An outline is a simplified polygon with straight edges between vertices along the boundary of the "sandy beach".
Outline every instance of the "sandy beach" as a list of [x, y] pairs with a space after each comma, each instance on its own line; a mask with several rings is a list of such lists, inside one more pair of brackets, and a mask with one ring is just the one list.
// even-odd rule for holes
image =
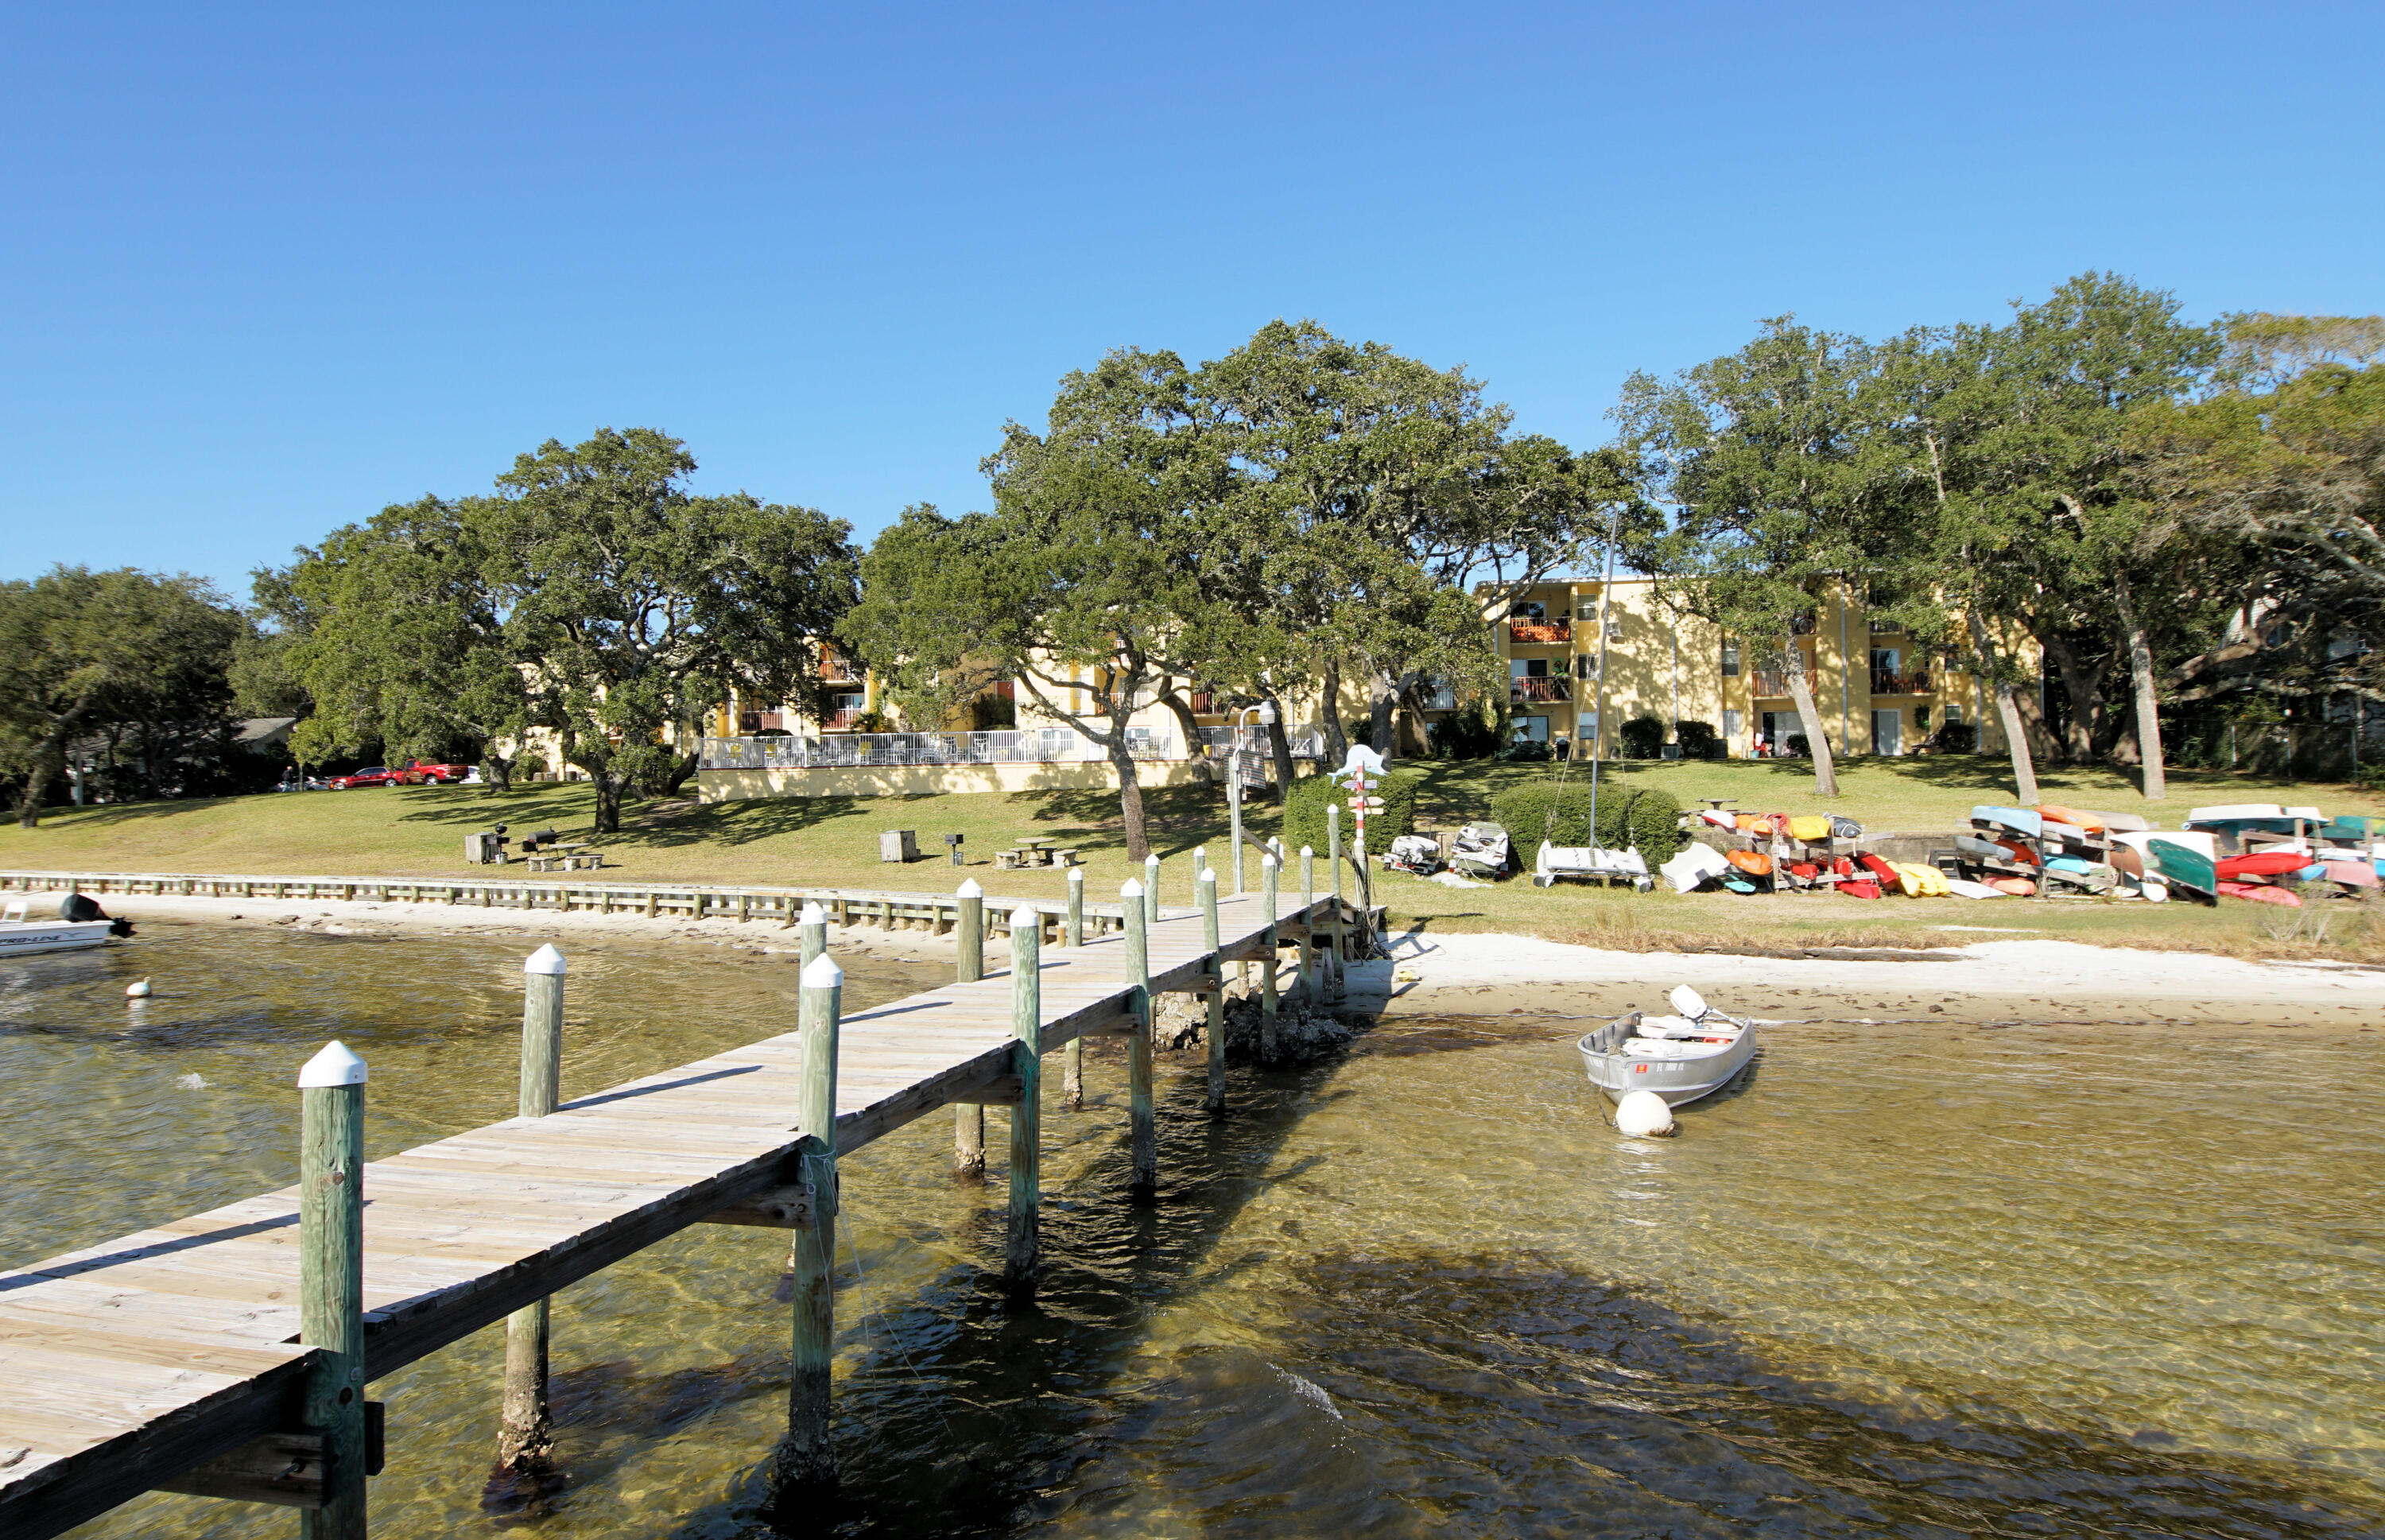
[[[1350, 1009], [1395, 1015], [1517, 1015], [1602, 1020], [1632, 1008], [1656, 1009], [1673, 983], [1690, 983], [1720, 1008], [1773, 1020], [1882, 1024], [1916, 1020], [2130, 1024], [2234, 1022], [2385, 1031], [2385, 968], [2347, 964], [2262, 962], [2193, 954], [2109, 948], [2040, 939], [1993, 939], [1898, 957], [1872, 949], [1844, 959], [1602, 950], [1514, 934], [1433, 934], [1424, 928], [1387, 937], [1390, 960], [1352, 967]], [[454, 933], [518, 933], [526, 944], [600, 936], [767, 952], [793, 951], [794, 935], [775, 922], [648, 919], [637, 915], [494, 910], [400, 903], [248, 900], [144, 895], [111, 897], [115, 911], [132, 916], [368, 934], [424, 929]], [[857, 926], [831, 929], [830, 948], [855, 956], [930, 962], [955, 957], [952, 938]]]

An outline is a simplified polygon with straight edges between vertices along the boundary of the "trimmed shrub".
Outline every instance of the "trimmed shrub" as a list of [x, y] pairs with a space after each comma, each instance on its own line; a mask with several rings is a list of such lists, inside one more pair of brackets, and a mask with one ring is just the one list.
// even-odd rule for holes
[[[1327, 806], [1335, 804], [1343, 808], [1341, 823], [1345, 848], [1355, 839], [1355, 824], [1345, 787], [1322, 773], [1296, 780], [1285, 799], [1280, 833], [1292, 864], [1291, 882], [1297, 883], [1296, 854], [1305, 845], [1314, 850], [1321, 863], [1327, 853]], [[1367, 813], [1367, 833], [1370, 856], [1387, 852], [1392, 839], [1414, 832], [1416, 797], [1423, 777], [1417, 772], [1392, 770], [1382, 777], [1380, 788], [1369, 792], [1384, 800], [1384, 808]]]
[[1709, 722], [1695, 720], [1676, 721], [1675, 735], [1685, 759], [1718, 760], [1723, 757], [1724, 745], [1714, 726]]
[[1549, 762], [1554, 751], [1547, 742], [1526, 738], [1511, 743], [1500, 749], [1493, 757], [1503, 762], [1517, 763]]
[[1965, 722], [1942, 723], [1929, 741], [1929, 745], [1949, 753], [1975, 753], [1977, 746], [1977, 730], [1974, 725]]
[[1433, 756], [1445, 759], [1468, 759], [1487, 757], [1500, 749], [1499, 730], [1477, 709], [1469, 707], [1454, 711], [1430, 724], [1427, 734]]
[[1643, 715], [1628, 720], [1620, 725], [1619, 733], [1623, 754], [1628, 757], [1639, 759], [1654, 759], [1659, 757], [1666, 735], [1666, 728], [1662, 720], [1652, 715]]
[[1559, 846], [1599, 846], [1611, 849], [1637, 848], [1652, 869], [1677, 854], [1683, 839], [1679, 827], [1680, 806], [1671, 795], [1655, 788], [1604, 787], [1598, 798], [1596, 839], [1591, 836], [1591, 789], [1585, 784], [1536, 783], [1509, 788], [1492, 798], [1492, 819], [1506, 830], [1518, 860], [1529, 869], [1543, 838]]

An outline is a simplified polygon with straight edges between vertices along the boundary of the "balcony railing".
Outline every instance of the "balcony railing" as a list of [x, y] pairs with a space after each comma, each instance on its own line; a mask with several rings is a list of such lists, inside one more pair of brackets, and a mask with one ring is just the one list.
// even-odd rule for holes
[[1874, 669], [1871, 672], [1870, 691], [1874, 695], [1928, 695], [1931, 689], [1929, 670], [1923, 669], [1897, 670]]
[[841, 732], [849, 731], [858, 720], [868, 713], [862, 707], [850, 707], [834, 711], [822, 720], [823, 731]]
[[1753, 673], [1752, 695], [1760, 697], [1787, 696], [1790, 693], [1787, 676], [1784, 671], [1757, 670]]
[[[702, 749], [702, 770], [807, 769], [882, 766], [951, 766], [1015, 763], [1043, 764], [1096, 762], [1105, 759], [1108, 751], [1068, 728], [975, 732], [849, 734], [828, 738], [761, 737], [706, 738]], [[1171, 760], [1182, 757], [1173, 738], [1165, 732], [1130, 730], [1129, 753], [1137, 760]]]
[[1516, 676], [1510, 678], [1510, 698], [1513, 703], [1542, 703], [1564, 702], [1571, 699], [1571, 680], [1565, 676]]
[[[1232, 752], [1238, 745], [1246, 750], [1256, 748], [1265, 753], [1264, 729], [1248, 723], [1241, 728], [1230, 726], [1205, 727], [1201, 730], [1202, 739], [1213, 755], [1222, 757]], [[1323, 756], [1323, 735], [1321, 728], [1315, 724], [1300, 724], [1287, 727], [1286, 733], [1293, 759], [1317, 760]]]
[[1561, 645], [1571, 641], [1571, 621], [1567, 620], [1511, 620], [1508, 623], [1511, 643], [1526, 645]]

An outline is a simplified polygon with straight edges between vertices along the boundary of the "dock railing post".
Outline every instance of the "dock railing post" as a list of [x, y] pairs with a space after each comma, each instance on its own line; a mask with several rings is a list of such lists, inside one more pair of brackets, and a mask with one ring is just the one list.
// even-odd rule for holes
[[798, 1016], [801, 1058], [798, 1123], [805, 1133], [796, 1148], [800, 1182], [809, 1196], [807, 1219], [796, 1231], [793, 1271], [793, 1348], [788, 1441], [780, 1465], [782, 1485], [817, 1486], [834, 1482], [837, 1471], [830, 1441], [830, 1384], [834, 1341], [832, 1273], [837, 1211], [836, 1085], [843, 970], [825, 953], [803, 968]]
[[1145, 874], [1143, 882], [1144, 891], [1145, 919], [1149, 923], [1156, 923], [1159, 917], [1159, 877], [1161, 859], [1155, 852], [1146, 857], [1144, 864]]
[[1125, 917], [1126, 970], [1130, 1017], [1130, 1066], [1131, 1191], [1139, 1199], [1154, 1196], [1156, 1186], [1156, 1130], [1153, 1083], [1152, 1001], [1149, 981], [1147, 933], [1141, 883], [1130, 879], [1120, 889]]
[[[496, 1465], [501, 1470], [533, 1477], [552, 1471], [552, 1423], [549, 1398], [551, 1301], [544, 1297], [510, 1314], [506, 1320], [506, 1359]], [[551, 1115], [558, 1107], [565, 959], [553, 945], [544, 945], [524, 961], [524, 997], [518, 1115], [525, 1119]]]
[[1314, 946], [1315, 858], [1313, 847], [1305, 845], [1300, 849], [1302, 926], [1298, 946], [1300, 990], [1305, 1005], [1313, 1006], [1322, 999], [1314, 977], [1316, 951]]
[[[1084, 871], [1082, 867], [1070, 867], [1068, 875], [1068, 911], [1061, 942], [1066, 947], [1074, 948], [1084, 945]], [[1083, 1037], [1080, 1034], [1070, 1039], [1064, 1051], [1063, 1103], [1070, 1110], [1081, 1109], [1083, 1103]]]
[[1329, 804], [1327, 810], [1328, 833], [1328, 859], [1332, 880], [1332, 904], [1329, 925], [1330, 948], [1326, 961], [1327, 998], [1338, 1000], [1342, 997], [1344, 980], [1342, 968], [1345, 947], [1343, 908], [1342, 851], [1341, 837], [1341, 808], [1339, 804]]
[[[964, 983], [979, 983], [983, 977], [984, 916], [983, 890], [973, 878], [965, 880], [956, 890], [957, 914], [955, 932], [958, 947], [957, 982]], [[958, 1101], [955, 1105], [955, 1174], [963, 1179], [981, 1179], [985, 1168], [983, 1105]]]
[[1260, 1055], [1262, 1062], [1272, 1063], [1277, 1056], [1279, 997], [1277, 980], [1278, 939], [1277, 917], [1280, 893], [1280, 868], [1275, 853], [1269, 852], [1261, 859], [1262, 896], [1266, 922], [1262, 934], [1263, 951], [1260, 961], [1262, 1006]]
[[1020, 1086], [1020, 1097], [1010, 1112], [1009, 1207], [1005, 1271], [1005, 1286], [1015, 1295], [1031, 1294], [1038, 1266], [1040, 1193], [1040, 1091], [1041, 1080], [1040, 912], [1022, 906], [1011, 916], [1013, 1054]]
[[1205, 1106], [1213, 1115], [1222, 1113], [1224, 1105], [1225, 1026], [1224, 1010], [1224, 961], [1220, 953], [1220, 931], [1216, 871], [1205, 869], [1198, 874], [1197, 888], [1205, 930], [1205, 945], [1209, 956], [1212, 975], [1205, 991], [1207, 1018], [1206, 1062], [1207, 1079]]
[[334, 1040], [306, 1063], [296, 1080], [302, 1095], [300, 1341], [322, 1351], [305, 1380], [301, 1421], [323, 1439], [323, 1504], [318, 1509], [302, 1510], [301, 1532], [306, 1540], [367, 1540], [367, 1463], [365, 1350], [362, 1305], [363, 1236], [363, 1108], [367, 1069], [363, 1060]]

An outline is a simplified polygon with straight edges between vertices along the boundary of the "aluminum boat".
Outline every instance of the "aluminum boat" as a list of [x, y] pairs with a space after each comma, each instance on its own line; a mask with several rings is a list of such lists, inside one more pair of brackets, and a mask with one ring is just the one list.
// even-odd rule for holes
[[1667, 996], [1677, 1015], [1647, 1018], [1636, 1011], [1580, 1037], [1579, 1045], [1591, 1081], [1614, 1101], [1635, 1090], [1651, 1090], [1676, 1106], [1697, 1100], [1725, 1087], [1745, 1069], [1756, 1048], [1755, 1024], [1713, 1010], [1692, 988], [1681, 984]]

